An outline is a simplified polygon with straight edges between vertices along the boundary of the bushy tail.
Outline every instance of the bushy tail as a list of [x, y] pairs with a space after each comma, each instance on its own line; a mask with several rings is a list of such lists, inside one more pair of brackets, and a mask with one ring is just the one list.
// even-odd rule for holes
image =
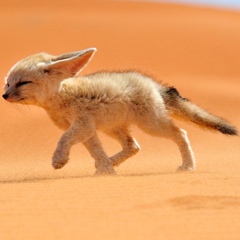
[[211, 130], [215, 130], [228, 135], [238, 135], [237, 129], [226, 121], [218, 117], [211, 114], [210, 113], [194, 104], [187, 99], [182, 97], [177, 90], [173, 87], [166, 87], [163, 92], [161, 90], [161, 93], [164, 99], [167, 108], [171, 116], [178, 118], [182, 120], [190, 121], [204, 128]]

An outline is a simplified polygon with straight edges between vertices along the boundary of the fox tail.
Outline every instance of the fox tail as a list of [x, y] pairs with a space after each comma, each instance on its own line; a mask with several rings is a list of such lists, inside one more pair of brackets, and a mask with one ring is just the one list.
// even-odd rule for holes
[[196, 105], [187, 99], [182, 97], [177, 90], [173, 87], [167, 87], [163, 90], [161, 90], [161, 95], [162, 95], [166, 105], [166, 107], [172, 117], [182, 120], [189, 121], [202, 127], [209, 130], [218, 131], [224, 134], [229, 135], [238, 135], [237, 129], [233, 126], [223, 119], [213, 115], [205, 110]]

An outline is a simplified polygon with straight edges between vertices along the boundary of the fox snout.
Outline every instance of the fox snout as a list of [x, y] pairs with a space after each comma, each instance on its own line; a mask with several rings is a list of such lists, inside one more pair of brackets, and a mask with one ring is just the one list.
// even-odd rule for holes
[[3, 94], [2, 96], [6, 101], [8, 97], [8, 94]]
[[16, 102], [20, 100], [21, 99], [20, 97], [20, 93], [14, 89], [10, 88], [9, 89], [8, 88], [2, 96], [6, 101], [11, 102]]
[[11, 97], [8, 93], [4, 93], [2, 96], [5, 100], [11, 102], [12, 101]]

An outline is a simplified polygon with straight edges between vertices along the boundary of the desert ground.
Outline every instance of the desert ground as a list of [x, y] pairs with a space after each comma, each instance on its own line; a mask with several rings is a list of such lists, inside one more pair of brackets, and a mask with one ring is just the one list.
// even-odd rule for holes
[[[177, 121], [176, 124], [187, 131], [197, 160], [197, 170], [193, 173], [176, 173], [176, 169], [182, 162], [176, 145], [168, 140], [148, 136], [133, 126], [132, 132], [143, 150], [117, 168], [117, 176], [94, 177], [94, 162], [84, 147], [80, 143], [72, 148], [70, 161], [62, 170], [54, 170], [51, 165], [52, 154], [62, 132], [53, 125], [44, 111], [36, 107], [12, 105], [2, 99], [0, 103], [0, 127], [1, 131], [0, 154], [0, 239], [6, 240], [15, 239], [35, 240], [40, 239], [89, 239], [174, 240], [180, 239], [191, 240], [210, 239], [227, 240], [240, 239], [240, 137], [230, 137], [200, 129], [192, 125]], [[229, 120], [234, 125], [240, 129], [239, 105], [240, 101], [240, 11], [146, 2], [69, 0], [50, 1], [11, 0], [1, 1], [0, 16], [0, 67], [0, 77], [2, 81], [13, 64], [26, 56], [42, 51], [57, 55], [90, 47], [95, 47], [99, 50], [82, 74], [87, 74], [101, 70], [113, 70], [136, 69], [151, 75], [158, 80], [178, 88], [182, 95], [215, 114]], [[98, 133], [109, 156], [120, 150], [120, 146], [102, 133]]]

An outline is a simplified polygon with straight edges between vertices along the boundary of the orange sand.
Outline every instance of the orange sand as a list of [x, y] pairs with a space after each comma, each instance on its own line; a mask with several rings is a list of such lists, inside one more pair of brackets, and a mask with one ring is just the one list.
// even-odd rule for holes
[[[98, 240], [127, 239], [131, 240], [214, 239], [221, 240], [240, 239], [240, 178], [239, 174], [240, 164], [239, 138], [225, 136], [204, 131], [181, 122], [176, 123], [187, 130], [196, 156], [198, 169], [195, 173], [176, 174], [175, 170], [180, 163], [180, 157], [176, 145], [166, 140], [149, 137], [133, 127], [133, 133], [142, 147], [142, 151], [117, 169], [118, 177], [92, 177], [94, 170], [94, 164], [87, 151], [80, 145], [75, 146], [71, 153], [71, 160], [67, 166], [61, 170], [56, 171], [51, 168], [51, 157], [61, 132], [50, 121], [44, 112], [38, 108], [16, 106], [17, 110], [7, 102], [0, 100], [1, 117], [0, 168], [0, 239], [6, 240], [15, 239], [45, 239], [69, 239]], [[3, 79], [11, 66], [21, 58], [37, 52], [44, 51], [55, 54], [78, 50], [93, 46], [98, 48], [98, 52], [83, 73], [89, 73], [103, 69], [139, 69], [177, 87], [183, 95], [216, 114], [227, 119], [239, 128], [240, 116], [239, 111], [240, 91], [240, 12], [153, 3], [88, 1], [68, 0], [48, 1], [10, 0], [0, 4], [0, 33], [1, 65], [0, 78]], [[119, 150], [119, 145], [100, 133], [107, 152], [111, 154]]]

